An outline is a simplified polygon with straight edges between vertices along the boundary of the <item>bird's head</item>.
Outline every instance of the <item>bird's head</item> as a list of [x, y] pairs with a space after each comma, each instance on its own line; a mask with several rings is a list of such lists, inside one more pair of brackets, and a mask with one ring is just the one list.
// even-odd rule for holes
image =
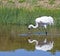
[[29, 25], [28, 28], [28, 30], [30, 30], [34, 27], [31, 27], [34, 25]]
[[30, 30], [30, 28], [27, 29]]

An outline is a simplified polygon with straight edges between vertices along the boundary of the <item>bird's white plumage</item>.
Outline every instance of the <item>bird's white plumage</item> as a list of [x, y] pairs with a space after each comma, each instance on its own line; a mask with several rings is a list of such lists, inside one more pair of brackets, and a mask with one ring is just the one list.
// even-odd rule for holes
[[35, 22], [41, 23], [39, 22], [46, 23], [53, 23], [53, 18], [49, 16], [50, 17], [44, 16], [42, 17], [36, 18]]
[[53, 47], [54, 42], [52, 42], [46, 43], [47, 42], [46, 38], [43, 43], [45, 43], [47, 44], [41, 45], [43, 46], [38, 45], [38, 41], [36, 40], [32, 40], [28, 39], [28, 42], [31, 43], [35, 42], [36, 43], [35, 48], [37, 50], [47, 51], [52, 49]]
[[54, 23], [54, 21], [52, 17], [50, 16], [41, 16], [43, 17], [36, 18], [35, 21], [36, 25], [35, 26], [31, 24], [31, 25], [28, 26], [28, 28], [32, 28], [30, 27], [35, 28], [37, 28], [39, 23], [40, 24], [43, 26], [45, 27], [43, 28], [47, 28], [47, 25], [53, 25]]
[[42, 47], [38, 46], [35, 46], [36, 51], [37, 50], [40, 50], [47, 51], [52, 49], [53, 47], [53, 43], [54, 42], [50, 43], [40, 46]]

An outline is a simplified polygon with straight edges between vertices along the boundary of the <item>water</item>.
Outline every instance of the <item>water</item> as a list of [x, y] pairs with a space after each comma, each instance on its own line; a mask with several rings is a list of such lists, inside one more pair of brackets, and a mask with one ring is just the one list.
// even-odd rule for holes
[[[42, 32], [37, 29], [33, 29], [31, 30], [31, 34], [29, 34], [29, 29], [28, 31], [27, 27], [22, 27], [15, 25], [0, 25], [0, 56], [60, 56], [60, 30], [58, 29], [52, 29], [51, 28], [52, 32], [49, 30], [47, 35], [46, 37], [45, 32]], [[35, 43], [30, 43], [28, 42], [28, 38], [31, 38], [32, 40], [36, 40], [40, 42], [43, 42], [45, 38], [46, 38], [48, 42], [53, 41], [54, 41], [53, 48], [51, 50], [47, 51], [39, 50], [35, 49]], [[39, 44], [40, 44], [40, 43], [39, 42]]]
[[35, 32], [31, 34], [27, 33], [23, 34], [25, 33], [21, 34], [18, 34], [18, 36], [25, 36], [36, 35], [46, 35], [46, 33], [44, 32]]
[[58, 52], [55, 52], [55, 54], [53, 54], [49, 52], [41, 51], [39, 50], [29, 51], [22, 49], [17, 49], [19, 50], [11, 51], [0, 51], [0, 56], [60, 56], [60, 52], [56, 51]]
[[[18, 34], [18, 36], [23, 36], [24, 37], [34, 35], [39, 35], [37, 36], [42, 35], [46, 35], [47, 34], [45, 32], [35, 32], [31, 34], [27, 33]], [[49, 33], [48, 32], [47, 35], [52, 35], [53, 37], [53, 34]], [[54, 34], [56, 37], [56, 35], [59, 36], [60, 34]]]

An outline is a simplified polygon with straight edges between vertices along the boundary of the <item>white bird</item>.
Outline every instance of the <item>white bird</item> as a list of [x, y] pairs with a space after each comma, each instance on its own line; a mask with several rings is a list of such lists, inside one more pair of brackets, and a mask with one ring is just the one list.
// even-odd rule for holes
[[47, 51], [52, 49], [53, 47], [54, 42], [53, 41], [48, 43], [47, 42], [46, 38], [43, 43], [45, 43], [41, 46], [39, 45], [37, 40], [34, 40], [28, 39], [28, 42], [31, 43], [35, 42], [36, 43], [35, 48], [37, 50]]
[[[35, 21], [36, 25], [35, 26], [33, 25], [32, 24], [28, 26], [29, 31], [31, 28], [37, 28], [39, 25], [39, 23], [41, 27], [42, 25], [46, 30], [48, 24], [49, 25], [54, 25], [54, 21], [52, 17], [50, 16], [41, 16], [43, 17], [36, 18]], [[47, 32], [46, 33], [47, 35]]]

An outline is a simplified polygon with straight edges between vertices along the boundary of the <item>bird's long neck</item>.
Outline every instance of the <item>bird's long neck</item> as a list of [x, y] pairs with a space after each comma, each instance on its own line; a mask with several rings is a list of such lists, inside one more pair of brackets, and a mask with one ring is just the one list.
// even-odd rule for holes
[[28, 39], [28, 42], [31, 43], [35, 42], [36, 44], [37, 45], [38, 45], [38, 41], [36, 40], [32, 40]]
[[33, 25], [31, 25], [31, 27], [36, 28], [38, 27], [38, 23], [37, 22], [35, 26]]

